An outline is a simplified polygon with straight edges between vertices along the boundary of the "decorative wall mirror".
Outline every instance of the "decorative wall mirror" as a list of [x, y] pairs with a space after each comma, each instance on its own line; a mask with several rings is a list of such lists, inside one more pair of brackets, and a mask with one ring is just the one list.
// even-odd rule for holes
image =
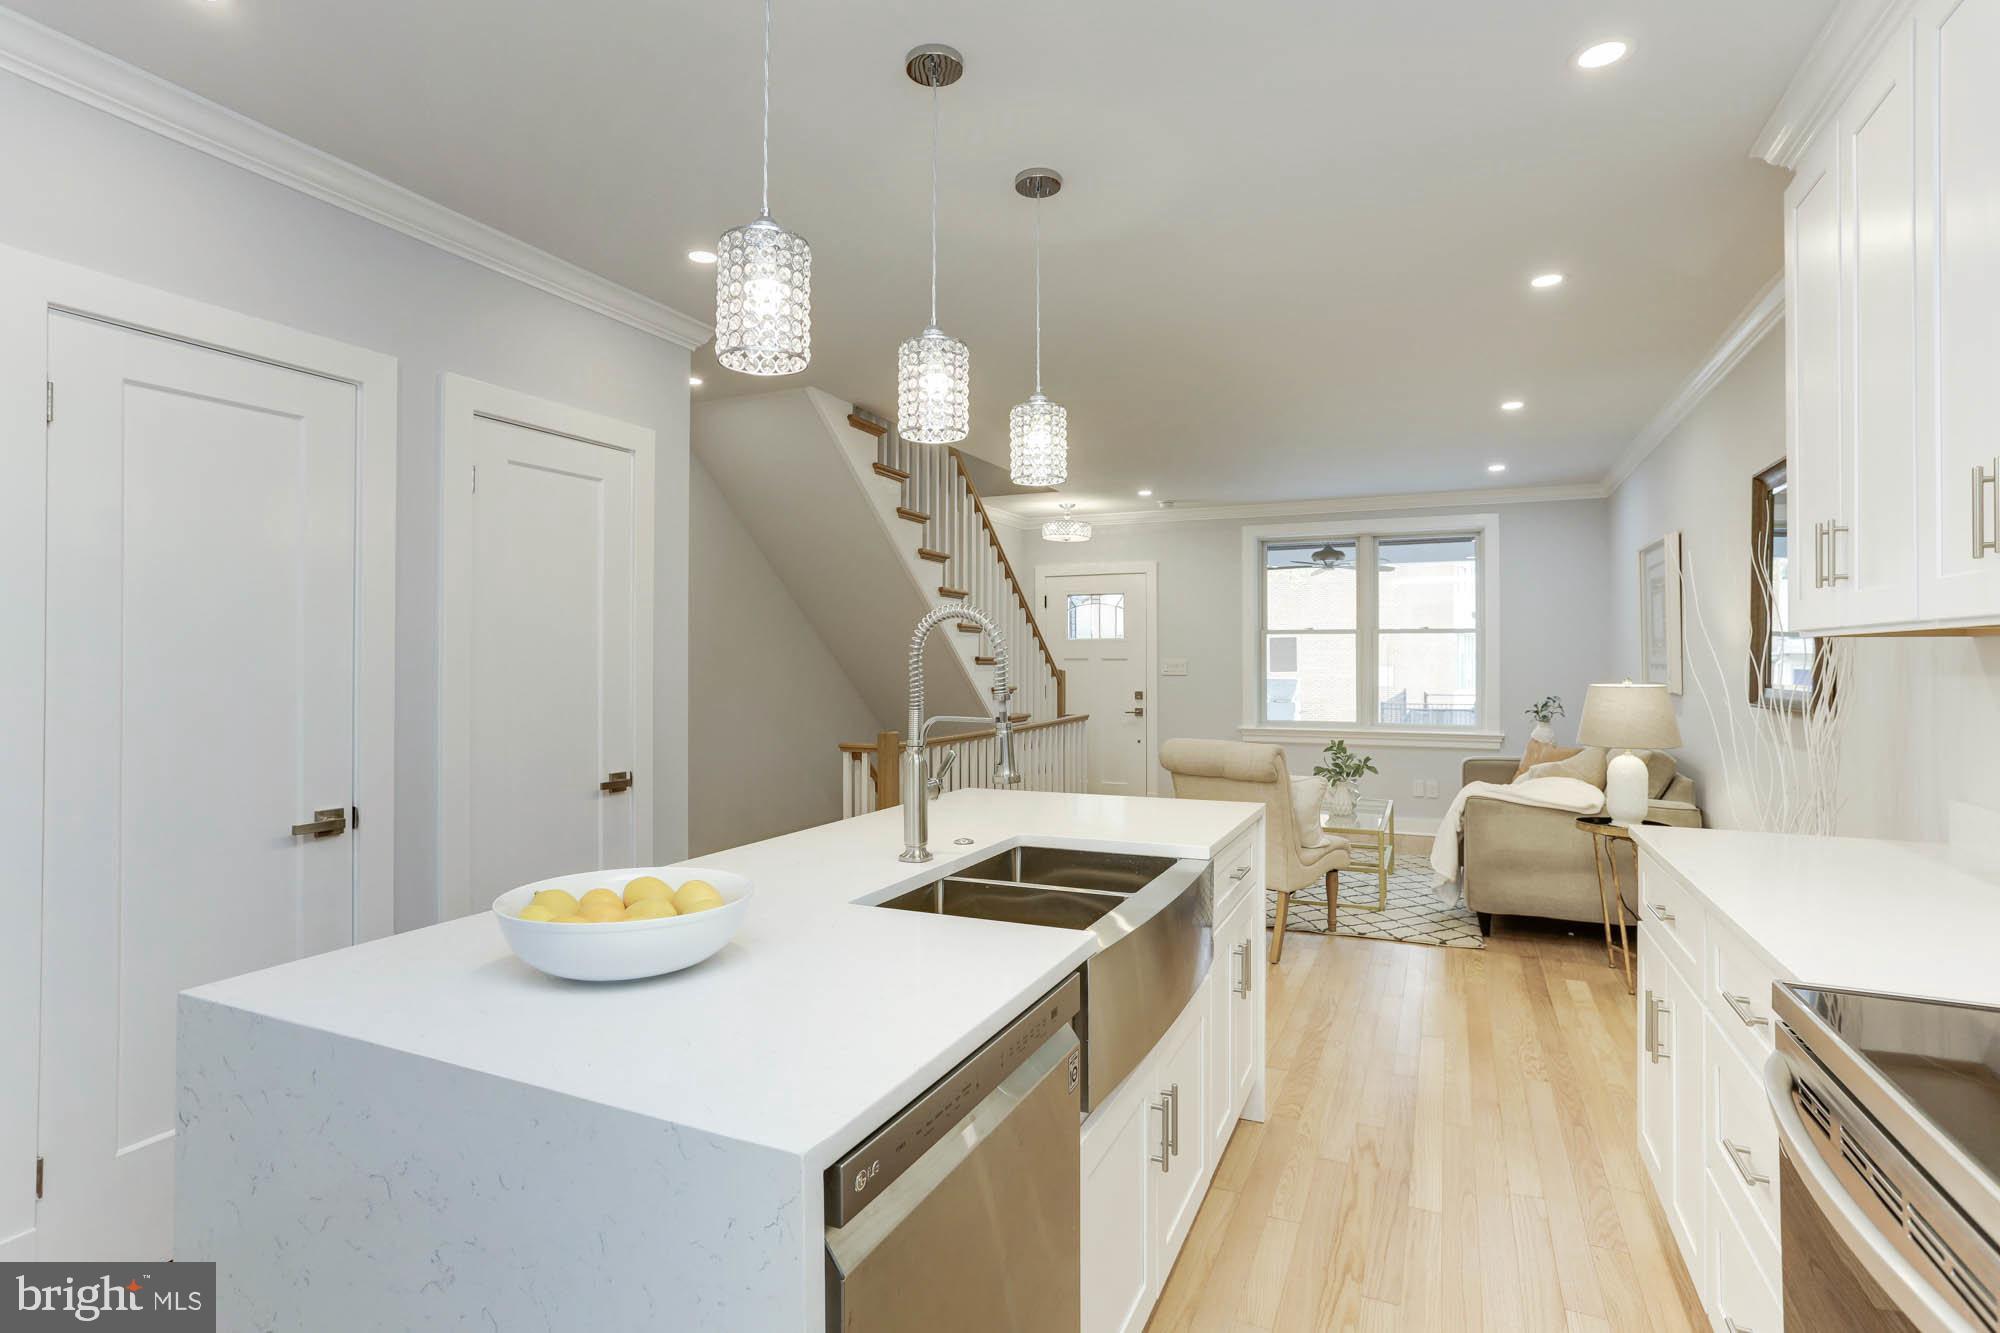
[[1817, 691], [1834, 686], [1825, 642], [1816, 639], [1787, 632], [1789, 559], [1788, 526], [1789, 497], [1785, 461], [1781, 461], [1753, 477], [1751, 504], [1751, 565], [1748, 700], [1754, 706], [1805, 714]]

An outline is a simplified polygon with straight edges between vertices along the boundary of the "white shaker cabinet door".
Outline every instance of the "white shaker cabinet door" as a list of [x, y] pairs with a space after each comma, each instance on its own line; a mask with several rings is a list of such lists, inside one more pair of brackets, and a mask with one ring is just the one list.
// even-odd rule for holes
[[1143, 1066], [1094, 1115], [1084, 1134], [1081, 1201], [1082, 1333], [1125, 1333], [1142, 1328], [1151, 1309], [1155, 1276], [1150, 1194], [1159, 1167], [1152, 1159], [1162, 1139], [1162, 1117]]
[[1841, 624], [1840, 594], [1828, 548], [1837, 527], [1849, 527], [1842, 463], [1840, 320], [1840, 263], [1841, 217], [1837, 163], [1838, 135], [1821, 135], [1800, 164], [1785, 199], [1788, 479], [1790, 498], [1788, 517], [1790, 628], [1804, 634]]
[[1154, 1144], [1156, 1154], [1165, 1158], [1151, 1182], [1155, 1269], [1161, 1278], [1169, 1271], [1204, 1196], [1209, 1143], [1205, 1113], [1209, 1026], [1205, 1006], [1192, 1004], [1156, 1053], [1150, 1089], [1156, 1094], [1154, 1120], [1164, 1120], [1164, 1134]]
[[2000, 621], [2000, 482], [2000, 332], [2000, 147], [2000, 77], [2000, 0], [1924, 0], [1916, 14], [1916, 79], [1922, 116], [1919, 129], [1918, 216], [1919, 327], [1930, 345], [1919, 400], [1921, 450], [1919, 476], [1922, 541], [1919, 570], [1922, 613], [1927, 620]]

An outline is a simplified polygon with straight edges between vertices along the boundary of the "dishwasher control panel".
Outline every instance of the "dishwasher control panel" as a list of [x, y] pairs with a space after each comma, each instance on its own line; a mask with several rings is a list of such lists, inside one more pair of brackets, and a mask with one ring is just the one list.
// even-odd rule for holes
[[[825, 1224], [831, 1228], [845, 1225], [967, 1116], [1060, 1028], [1074, 1022], [1081, 1008], [1081, 977], [1074, 974], [1012, 1022], [831, 1167], [826, 1174]], [[1066, 1081], [1073, 1091], [1081, 1078], [1080, 1052], [1072, 1051]]]

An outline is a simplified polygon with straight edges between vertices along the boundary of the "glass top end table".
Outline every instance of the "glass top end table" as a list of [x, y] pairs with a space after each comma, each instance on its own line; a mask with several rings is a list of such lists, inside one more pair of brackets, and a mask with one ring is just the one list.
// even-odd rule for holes
[[[1381, 911], [1387, 908], [1389, 880], [1395, 864], [1395, 803], [1393, 799], [1358, 797], [1350, 814], [1335, 814], [1322, 809], [1319, 816], [1319, 826], [1323, 832], [1348, 839], [1350, 846], [1349, 870], [1376, 872], [1378, 880], [1378, 901], [1373, 905], [1351, 902], [1344, 905], [1352, 909]], [[1329, 919], [1336, 919], [1340, 903], [1336, 884], [1328, 893]]]

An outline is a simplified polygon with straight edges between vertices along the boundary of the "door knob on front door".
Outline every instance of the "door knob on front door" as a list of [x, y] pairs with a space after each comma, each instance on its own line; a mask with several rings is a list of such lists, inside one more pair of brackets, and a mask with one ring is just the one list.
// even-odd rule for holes
[[608, 774], [606, 779], [600, 783], [600, 790], [609, 793], [615, 793], [627, 791], [633, 786], [634, 778], [632, 771], [619, 771]]
[[346, 806], [316, 810], [312, 821], [291, 825], [291, 835], [297, 837], [310, 836], [316, 838], [336, 837], [347, 829]]

